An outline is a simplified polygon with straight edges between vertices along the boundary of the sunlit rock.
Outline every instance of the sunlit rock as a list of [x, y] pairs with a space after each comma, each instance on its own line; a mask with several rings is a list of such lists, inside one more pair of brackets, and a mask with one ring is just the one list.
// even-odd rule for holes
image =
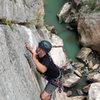
[[87, 46], [88, 48], [88, 46], [95, 50], [99, 52], [100, 50], [100, 33], [99, 35], [100, 31], [100, 13], [99, 12], [95, 13], [97, 12], [93, 13], [86, 13], [88, 14], [84, 13], [80, 14], [80, 17], [78, 23], [78, 31], [80, 35], [79, 42], [80, 40], [80, 42], [83, 46]]
[[98, 72], [95, 72], [88, 74], [87, 79], [88, 81], [95, 82], [100, 82], [100, 73]]
[[19, 23], [23, 23], [27, 21], [31, 23], [32, 22], [36, 22], [37, 20], [39, 21], [44, 14], [44, 10], [42, 0], [0, 0], [0, 19], [6, 19], [6, 18], [10, 21], [16, 22]]
[[100, 82], [95, 83], [91, 84], [89, 91], [89, 93], [87, 94], [89, 94], [88, 98], [89, 96], [88, 100], [100, 100]]
[[67, 97], [67, 100], [85, 100], [86, 99], [87, 100], [87, 97], [83, 96], [75, 96], [71, 97]]
[[76, 56], [76, 58], [83, 60], [81, 61], [86, 61], [88, 56], [92, 51], [90, 48], [83, 47]]
[[67, 87], [71, 87], [75, 85], [79, 82], [80, 79], [81, 78], [74, 74], [67, 74], [65, 77], [64, 86]]
[[79, 62], [75, 62], [71, 64], [76, 68], [80, 67], [81, 68], [85, 66], [83, 63]]
[[82, 75], [78, 70], [74, 70], [74, 73], [79, 76], [81, 77]]

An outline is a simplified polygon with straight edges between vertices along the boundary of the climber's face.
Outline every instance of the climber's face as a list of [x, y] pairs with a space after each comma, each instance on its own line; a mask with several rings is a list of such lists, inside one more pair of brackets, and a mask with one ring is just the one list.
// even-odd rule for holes
[[44, 57], [45, 54], [46, 56], [46, 52], [39, 47], [37, 47], [36, 50], [36, 52], [40, 58]]

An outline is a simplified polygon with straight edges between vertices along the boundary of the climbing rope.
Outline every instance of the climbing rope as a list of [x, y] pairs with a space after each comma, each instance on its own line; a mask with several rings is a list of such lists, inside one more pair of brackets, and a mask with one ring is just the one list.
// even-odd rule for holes
[[32, 69], [32, 65], [30, 57], [26, 54], [24, 54], [24, 55], [27, 60], [30, 67], [32, 76], [36, 86], [40, 94], [41, 92], [41, 90], [38, 83], [36, 78], [33, 72], [33, 70], [36, 74], [40, 75], [39, 74], [34, 67]]

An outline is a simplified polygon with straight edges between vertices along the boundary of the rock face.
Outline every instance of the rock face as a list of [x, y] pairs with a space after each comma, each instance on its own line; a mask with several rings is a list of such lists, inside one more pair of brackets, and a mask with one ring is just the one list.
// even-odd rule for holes
[[87, 100], [100, 100], [100, 83], [98, 82], [99, 83], [95, 83], [91, 84], [89, 91], [89, 99]]
[[31, 21], [36, 19], [36, 15], [40, 14], [39, 13], [39, 10], [43, 10], [42, 7], [42, 0], [0, 0], [0, 19], [6, 19], [6, 18], [10, 21], [16, 22], [19, 23], [23, 23], [27, 21]]
[[[4, 25], [0, 25], [0, 58], [1, 58], [0, 63], [1, 67], [0, 68], [0, 74], [1, 78], [0, 83], [0, 99], [3, 100], [37, 100], [37, 99], [40, 100], [39, 95], [40, 94], [34, 81], [33, 82], [32, 74], [31, 72], [28, 64], [25, 57], [24, 58], [25, 48], [25, 42], [29, 42], [30, 44], [35, 46], [38, 40], [39, 39], [35, 37], [35, 34], [39, 34], [38, 33], [35, 28], [34, 26], [32, 31], [30, 29], [23, 26], [15, 25], [13, 25], [13, 32], [9, 27], [9, 26]], [[32, 32], [33, 30], [33, 34]], [[36, 96], [37, 95], [39, 96]]]
[[99, 35], [100, 31], [100, 13], [95, 13], [97, 12], [93, 13], [89, 13], [85, 14], [87, 13], [82, 14], [84, 13], [80, 14], [80, 15], [78, 23], [78, 31], [80, 35], [80, 36], [79, 40], [82, 45], [85, 46], [90, 47], [95, 50], [99, 52], [100, 52], [100, 33]]

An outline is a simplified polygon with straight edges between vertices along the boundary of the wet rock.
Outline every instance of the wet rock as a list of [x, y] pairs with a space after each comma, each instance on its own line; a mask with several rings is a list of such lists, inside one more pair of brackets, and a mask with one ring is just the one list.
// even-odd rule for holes
[[74, 30], [72, 27], [67, 25], [66, 28], [69, 30]]
[[98, 72], [95, 72], [88, 74], [87, 79], [87, 81], [96, 82], [100, 82], [100, 73]]
[[88, 98], [89, 96], [88, 100], [100, 100], [100, 82], [95, 83], [91, 84], [89, 91], [89, 93], [87, 94], [89, 94]]
[[83, 95], [83, 94], [82, 90], [78, 89], [77, 90], [77, 91], [79, 95]]
[[84, 89], [82, 89], [84, 93], [88, 93], [90, 86], [90, 84], [84, 87], [82, 88]]
[[76, 56], [76, 58], [77, 58], [85, 62], [86, 61], [88, 56], [92, 51], [90, 48], [83, 47]]
[[64, 85], [66, 87], [71, 87], [77, 84], [80, 79], [81, 78], [74, 74], [68, 74], [65, 76]]

